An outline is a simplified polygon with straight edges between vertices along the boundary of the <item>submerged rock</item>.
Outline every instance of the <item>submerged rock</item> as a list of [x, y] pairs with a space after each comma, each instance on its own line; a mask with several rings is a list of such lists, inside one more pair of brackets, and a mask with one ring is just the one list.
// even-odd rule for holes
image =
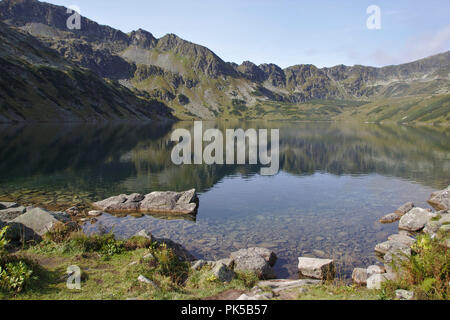
[[310, 278], [324, 280], [330, 280], [334, 279], [335, 275], [335, 268], [334, 261], [330, 259], [321, 259], [304, 257], [300, 257], [298, 266], [300, 277], [306, 278]]
[[406, 203], [400, 207], [395, 211], [395, 215], [396, 214], [400, 216], [402, 216], [404, 215], [414, 208], [414, 204], [411, 202], [407, 202], [409, 203]]
[[428, 202], [434, 209], [438, 211], [443, 210], [450, 210], [450, 186], [446, 188], [446, 189], [432, 193]]
[[391, 213], [389, 214], [384, 216], [378, 221], [383, 224], [388, 224], [393, 223], [400, 220], [401, 218], [401, 216], [395, 213]]
[[136, 212], [151, 213], [187, 214], [191, 214], [195, 213], [198, 207], [198, 198], [196, 194], [196, 189], [183, 192], [154, 192], [146, 195], [136, 194], [115, 196], [92, 204], [97, 209], [110, 213]]

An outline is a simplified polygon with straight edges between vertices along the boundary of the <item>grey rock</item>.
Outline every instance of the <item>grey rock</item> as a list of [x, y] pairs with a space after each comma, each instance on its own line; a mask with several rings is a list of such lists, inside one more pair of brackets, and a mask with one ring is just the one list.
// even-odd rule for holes
[[392, 273], [392, 272], [400, 270], [402, 266], [403, 261], [407, 260], [411, 255], [411, 249], [408, 247], [396, 247], [398, 248], [393, 248], [384, 255], [384, 266], [388, 273]]
[[413, 291], [401, 290], [396, 290], [396, 299], [399, 300], [413, 300], [414, 298], [414, 293]]
[[14, 202], [0, 202], [0, 210], [8, 209], [13, 208], [19, 207], [19, 204], [18, 204]]
[[26, 212], [26, 208], [22, 206], [17, 206], [19, 207], [13, 207], [1, 210], [0, 211], [0, 221], [5, 223], [13, 220]]
[[388, 237], [388, 240], [400, 243], [406, 246], [412, 246], [416, 241], [415, 239], [406, 235], [402, 234], [395, 234]]
[[359, 268], [355, 268], [353, 271], [352, 276], [352, 280], [354, 284], [362, 286], [362, 285], [366, 285], [367, 281], [368, 275], [367, 269]]
[[273, 298], [273, 294], [271, 293], [262, 293], [264, 294], [250, 295], [244, 294], [240, 296], [237, 300], [240, 301], [254, 301], [265, 300], [269, 300]]
[[235, 275], [233, 271], [228, 268], [227, 267], [225, 264], [221, 263], [219, 264], [218, 264], [213, 268], [212, 272], [220, 282], [229, 282], [233, 279]]
[[376, 245], [375, 250], [375, 252], [385, 255], [388, 251], [395, 249], [402, 248], [409, 248], [409, 246], [404, 244], [403, 243], [391, 240], [389, 240], [382, 243]]
[[399, 229], [408, 231], [415, 232], [421, 231], [432, 218], [437, 215], [432, 213], [425, 209], [419, 208], [414, 208], [402, 217], [399, 224]]
[[384, 266], [372, 265], [367, 268], [367, 276], [369, 277], [373, 275], [374, 274], [381, 274], [386, 273], [386, 270]]
[[9, 235], [11, 238], [16, 240], [23, 239], [26, 241], [31, 240], [40, 240], [44, 234], [51, 230], [57, 222], [69, 223], [70, 220], [60, 213], [56, 213], [52, 212], [39, 208], [35, 208], [30, 210], [9, 222], [8, 224], [11, 228], [11, 231]]
[[443, 210], [450, 210], [450, 186], [445, 189], [432, 193], [428, 202], [434, 209], [438, 211]]
[[395, 213], [391, 213], [389, 214], [384, 216], [378, 221], [383, 224], [388, 224], [393, 223], [400, 220], [401, 218], [401, 216]]
[[298, 266], [300, 277], [306, 278], [310, 278], [324, 280], [330, 280], [334, 279], [335, 275], [335, 268], [334, 261], [330, 259], [321, 259], [304, 257], [300, 257]]
[[408, 202], [400, 207], [395, 211], [395, 213], [401, 216], [405, 215], [407, 213], [414, 208], [414, 204], [412, 202]]
[[254, 252], [247, 252], [244, 254], [234, 255], [234, 271], [248, 271], [253, 272], [261, 279], [275, 279], [275, 274], [272, 268], [268, 262], [263, 257], [258, 254]]
[[367, 288], [370, 289], [377, 289], [377, 290], [381, 289], [381, 286], [383, 282], [395, 280], [397, 276], [395, 274], [391, 273], [387, 273], [383, 274], [374, 274], [367, 279]]
[[215, 264], [223, 264], [227, 266], [227, 268], [231, 268], [230, 269], [234, 267], [234, 259], [229, 258], [225, 258], [225, 259], [218, 260]]
[[94, 203], [93, 206], [98, 209], [110, 213], [133, 212], [156, 213], [183, 214], [191, 214], [195, 213], [198, 206], [198, 198], [196, 194], [196, 189], [183, 192], [155, 192], [145, 195], [137, 194], [116, 196]]
[[231, 253], [230, 258], [234, 259], [239, 256], [251, 255], [256, 254], [260, 256], [266, 260], [272, 268], [276, 264], [277, 258], [276, 254], [273, 251], [266, 248], [256, 247], [250, 247], [252, 248], [244, 249]]

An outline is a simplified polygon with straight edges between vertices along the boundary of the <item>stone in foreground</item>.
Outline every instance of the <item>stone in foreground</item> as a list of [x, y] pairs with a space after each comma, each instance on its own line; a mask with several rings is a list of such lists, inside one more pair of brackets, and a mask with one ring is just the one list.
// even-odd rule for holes
[[390, 280], [390, 281], [395, 280], [396, 276], [395, 274], [391, 273], [386, 273], [384, 274], [374, 274], [367, 279], [367, 288], [370, 289], [377, 289], [377, 290], [381, 289], [381, 285], [382, 283], [387, 281]]
[[195, 189], [183, 192], [174, 192], [170, 191], [166, 192], [155, 192], [145, 195], [137, 194], [115, 196], [92, 204], [95, 208], [108, 213], [118, 213], [131, 212], [154, 213], [181, 214], [194, 214], [198, 207], [198, 198]]
[[217, 279], [221, 282], [227, 283], [231, 281], [234, 277], [235, 275], [233, 271], [229, 269], [228, 269], [226, 265], [222, 263], [220, 263], [216, 265], [212, 271], [212, 272]]
[[14, 239], [35, 240], [40, 240], [44, 234], [51, 230], [56, 223], [61, 222], [65, 223], [69, 223], [69, 219], [67, 219], [64, 215], [52, 212], [39, 208], [35, 208], [27, 212], [14, 219], [8, 224], [11, 228], [10, 238]]
[[446, 188], [446, 189], [432, 193], [428, 202], [434, 209], [438, 211], [445, 210], [450, 210], [450, 186]]
[[359, 285], [361, 286], [366, 285], [367, 281], [368, 275], [367, 269], [359, 268], [355, 268], [353, 271], [352, 276], [352, 280], [354, 284]]
[[414, 296], [414, 292], [405, 290], [396, 290], [396, 299], [399, 300], [413, 300]]
[[334, 261], [330, 259], [322, 259], [314, 258], [300, 257], [298, 266], [299, 272], [301, 278], [310, 278], [322, 280], [330, 280], [334, 279], [335, 275], [335, 268]]
[[244, 249], [231, 253], [230, 258], [234, 260], [235, 259], [240, 256], [242, 256], [256, 254], [260, 256], [266, 260], [272, 268], [276, 264], [277, 258], [276, 254], [271, 250], [265, 248], [259, 247], [251, 247], [253, 248]]
[[432, 213], [425, 209], [419, 208], [414, 208], [401, 218], [399, 225], [399, 229], [408, 231], [412, 232], [416, 232], [421, 231], [432, 218], [437, 215]]
[[254, 252], [247, 252], [244, 254], [234, 255], [232, 254], [234, 261], [234, 271], [248, 271], [253, 272], [257, 275], [259, 279], [272, 279], [276, 278], [275, 273], [267, 260], [262, 256]]

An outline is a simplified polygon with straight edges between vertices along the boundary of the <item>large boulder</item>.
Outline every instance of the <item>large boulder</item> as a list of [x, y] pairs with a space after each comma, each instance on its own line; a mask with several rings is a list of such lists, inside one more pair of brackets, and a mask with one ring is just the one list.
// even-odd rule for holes
[[425, 209], [419, 208], [414, 208], [402, 217], [399, 224], [399, 229], [408, 231], [413, 232], [418, 232], [424, 229], [426, 225], [432, 218], [436, 216], [436, 215]]
[[329, 259], [320, 259], [316, 258], [300, 257], [298, 266], [300, 278], [310, 278], [322, 280], [330, 280], [334, 279], [335, 275], [335, 265], [333, 260]]
[[7, 236], [14, 240], [23, 240], [27, 241], [32, 240], [41, 240], [44, 235], [53, 228], [53, 226], [59, 222], [66, 223], [70, 223], [70, 220], [64, 214], [51, 212], [40, 208], [34, 208], [12, 220], [7, 225], [11, 227]]
[[231, 253], [230, 257], [234, 262], [234, 271], [248, 271], [253, 272], [261, 279], [272, 279], [276, 278], [275, 273], [271, 266], [269, 262], [271, 258], [266, 255], [262, 255], [256, 250], [241, 250]]
[[450, 210], [450, 186], [446, 188], [446, 189], [432, 193], [428, 202], [434, 209], [438, 211], [443, 210]]
[[352, 280], [355, 285], [357, 285], [361, 286], [366, 285], [367, 281], [368, 275], [367, 269], [359, 268], [355, 268], [353, 271], [352, 276]]
[[413, 238], [404, 234], [395, 234], [388, 237], [388, 240], [396, 242], [402, 244], [406, 246], [412, 246], [415, 242], [416, 240]]
[[376, 245], [375, 249], [375, 253], [376, 252], [383, 255], [392, 250], [396, 250], [402, 248], [409, 248], [409, 246], [403, 243], [391, 240], [389, 240], [382, 243]]
[[183, 192], [154, 192], [146, 195], [136, 194], [115, 196], [92, 204], [97, 209], [110, 213], [136, 212], [149, 213], [189, 214], [195, 213], [198, 207], [198, 198], [195, 189]]
[[277, 258], [276, 254], [271, 250], [266, 248], [258, 247], [251, 247], [253, 248], [244, 249], [231, 253], [230, 258], [234, 260], [235, 259], [240, 256], [252, 255], [255, 254], [259, 255], [265, 259], [269, 264], [272, 267], [276, 264]]

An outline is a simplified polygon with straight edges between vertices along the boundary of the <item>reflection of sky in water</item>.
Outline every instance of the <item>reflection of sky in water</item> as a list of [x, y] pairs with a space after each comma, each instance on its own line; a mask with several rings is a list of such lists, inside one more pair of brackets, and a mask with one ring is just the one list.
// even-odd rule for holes
[[[425, 201], [433, 189], [396, 178], [384, 177], [376, 174], [357, 176], [336, 176], [328, 174], [315, 174], [311, 176], [295, 176], [285, 173], [272, 177], [253, 176], [245, 179], [238, 176], [226, 177], [208, 191], [200, 195], [200, 205], [197, 222], [160, 220], [149, 217], [136, 219], [132, 217], [118, 218], [107, 215], [99, 219], [100, 223], [107, 226], [113, 226], [116, 233], [123, 236], [129, 236], [143, 229], [150, 231], [157, 237], [166, 237], [181, 243], [199, 257], [214, 259], [226, 257], [232, 251], [252, 246], [264, 246], [272, 249], [280, 256], [276, 268], [279, 276], [295, 276], [297, 257], [301, 256], [332, 257], [338, 260], [342, 272], [348, 275], [355, 266], [366, 266], [376, 261], [372, 252], [376, 243], [386, 240], [389, 235], [395, 233], [397, 225], [381, 225], [376, 221], [383, 215], [393, 211], [399, 206], [408, 201], [413, 201], [418, 205], [426, 206]], [[89, 225], [85, 228], [92, 231], [96, 226]]]

